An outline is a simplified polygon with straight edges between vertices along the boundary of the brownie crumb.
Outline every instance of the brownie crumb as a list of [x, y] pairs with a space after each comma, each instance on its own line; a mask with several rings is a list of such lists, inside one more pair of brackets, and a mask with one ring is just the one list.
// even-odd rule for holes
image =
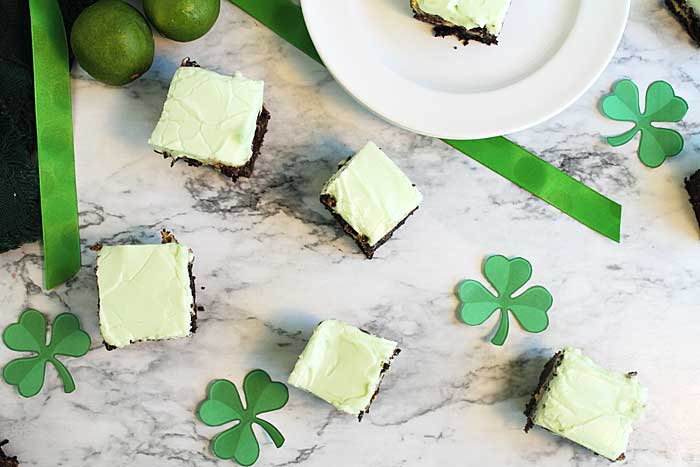
[[689, 195], [689, 199], [694, 211], [700, 227], [700, 169], [693, 174], [689, 177], [685, 179], [685, 187]]
[[16, 456], [10, 457], [4, 453], [2, 448], [10, 442], [6, 439], [0, 442], [0, 467], [15, 467], [19, 466], [19, 462]]
[[193, 67], [198, 68], [201, 66], [195, 61], [190, 59], [190, 57], [185, 57], [181, 62], [181, 67]]

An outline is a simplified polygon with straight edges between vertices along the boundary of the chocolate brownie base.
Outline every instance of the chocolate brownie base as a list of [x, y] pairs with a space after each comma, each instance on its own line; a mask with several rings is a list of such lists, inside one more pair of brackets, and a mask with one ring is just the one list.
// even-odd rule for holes
[[351, 226], [335, 211], [336, 201], [334, 197], [328, 194], [323, 194], [319, 197], [321, 202], [343, 228], [346, 233], [352, 237], [368, 259], [372, 259], [376, 250], [389, 240], [392, 236], [418, 208], [417, 207], [412, 211], [381, 239], [374, 245], [369, 245], [369, 239], [364, 235], [360, 234]]
[[401, 350], [398, 348], [396, 348], [393, 354], [388, 362], [383, 364], [382, 369], [380, 373], [380, 380], [376, 390], [366, 408], [358, 414], [358, 421], [361, 422], [364, 415], [369, 412], [371, 404], [375, 401], [378, 396], [381, 384], [386, 373], [389, 370], [394, 359], [400, 354]]
[[19, 463], [16, 457], [10, 457], [6, 455], [3, 451], [2, 447], [9, 443], [9, 440], [0, 441], [0, 467], [18, 467]]
[[[206, 164], [228, 177], [235, 182], [240, 177], [249, 178], [253, 172], [255, 163], [261, 152], [265, 135], [267, 131], [269, 121], [271, 116], [268, 110], [263, 106], [256, 123], [256, 129], [252, 144], [252, 157], [242, 166], [230, 166], [223, 164]], [[166, 151], [161, 152], [155, 151], [168, 159], [172, 159], [172, 165], [179, 160], [184, 160], [189, 166], [198, 167], [204, 165], [201, 161], [186, 157], [176, 157]], [[196, 61], [185, 58], [180, 65], [183, 67], [199, 67]]]
[[[524, 430], [527, 434], [535, 425], [534, 420], [539, 402], [549, 389], [549, 385], [553, 379], [557, 374], [557, 370], [564, 358], [564, 351], [559, 351], [546, 363], [539, 379], [538, 385], [526, 406], [524, 413], [527, 418], [527, 421]], [[621, 461], [625, 459], [625, 455], [623, 452], [615, 461]]]
[[685, 187], [689, 195], [690, 202], [694, 210], [694, 211], [700, 227], [700, 170], [699, 170], [685, 180]]
[[[188, 271], [190, 282], [190, 287], [193, 299], [191, 314], [191, 325], [190, 329], [192, 333], [195, 333], [197, 329], [197, 320], [199, 307], [196, 304], [196, 294], [195, 277], [193, 274], [193, 260], [189, 262]], [[162, 244], [177, 243], [176, 239], [170, 232], [164, 229], [161, 232]], [[103, 340], [103, 344], [108, 351], [116, 350], [118, 347], [109, 344]], [[99, 251], [103, 245], [97, 244], [89, 248], [94, 251]], [[129, 343], [133, 344], [140, 341], [132, 341]], [[98, 311], [99, 309], [99, 293], [98, 295]], [[95, 270], [97, 273], [97, 266]]]
[[700, 21], [699, 12], [694, 11], [694, 9], [687, 4], [686, 0], [665, 0], [666, 5], [696, 43], [700, 46]]
[[538, 404], [541, 399], [548, 390], [548, 387], [553, 378], [557, 375], [556, 371], [563, 361], [564, 355], [564, 351], [559, 351], [546, 363], [539, 379], [538, 385], [526, 406], [525, 413], [527, 420], [524, 430], [527, 433], [534, 425], [534, 419], [537, 409]]
[[436, 15], [429, 14], [421, 10], [417, 0], [411, 0], [411, 7], [414, 13], [414, 18], [420, 21], [433, 25], [433, 32], [434, 36], [439, 37], [456, 36], [466, 46], [472, 39], [487, 45], [498, 44], [497, 36], [491, 33], [483, 27], [468, 29], [462, 26], [458, 26], [451, 23]]

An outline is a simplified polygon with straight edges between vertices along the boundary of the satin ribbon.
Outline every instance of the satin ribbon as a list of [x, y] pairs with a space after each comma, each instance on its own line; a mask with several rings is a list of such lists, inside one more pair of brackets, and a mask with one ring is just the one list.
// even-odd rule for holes
[[[442, 140], [446, 143], [570, 216], [583, 224], [616, 242], [620, 242], [621, 205], [613, 201], [566, 174], [515, 143], [503, 137], [496, 137], [480, 140]], [[300, 50], [321, 64], [323, 63], [312, 42], [305, 25], [301, 8], [289, 0], [229, 0], [234, 4]]]
[[68, 49], [64, 24], [57, 0], [29, 0], [31, 23], [37, 139], [43, 237], [45, 288], [51, 289], [73, 277], [80, 268], [80, 248], [76, 184], [73, 145], [71, 90]]

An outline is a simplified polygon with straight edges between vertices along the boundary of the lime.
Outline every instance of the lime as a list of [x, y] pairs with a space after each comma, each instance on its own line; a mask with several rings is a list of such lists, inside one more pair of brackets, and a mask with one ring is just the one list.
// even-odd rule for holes
[[83, 10], [72, 27], [70, 41], [74, 54], [85, 71], [97, 80], [113, 86], [124, 85], [136, 79], [149, 69], [154, 59], [154, 41], [149, 25], [141, 13], [133, 7], [120, 0], [100, 0]]
[[175, 41], [186, 42], [200, 38], [209, 31], [218, 18], [220, 10], [220, 0], [144, 0], [143, 4], [145, 13], [148, 18], [161, 35]]

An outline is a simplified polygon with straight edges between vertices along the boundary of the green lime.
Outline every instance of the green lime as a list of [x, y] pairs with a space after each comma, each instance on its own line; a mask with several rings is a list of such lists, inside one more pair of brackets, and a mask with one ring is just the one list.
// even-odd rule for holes
[[146, 16], [162, 36], [176, 41], [187, 42], [200, 38], [210, 30], [218, 18], [220, 10], [220, 0], [144, 0], [143, 5]]
[[72, 27], [70, 42], [73, 51], [83, 69], [97, 80], [113, 86], [124, 85], [136, 79], [149, 69], [154, 59], [154, 41], [149, 25], [141, 13], [133, 7], [120, 0], [100, 0], [82, 11]]

